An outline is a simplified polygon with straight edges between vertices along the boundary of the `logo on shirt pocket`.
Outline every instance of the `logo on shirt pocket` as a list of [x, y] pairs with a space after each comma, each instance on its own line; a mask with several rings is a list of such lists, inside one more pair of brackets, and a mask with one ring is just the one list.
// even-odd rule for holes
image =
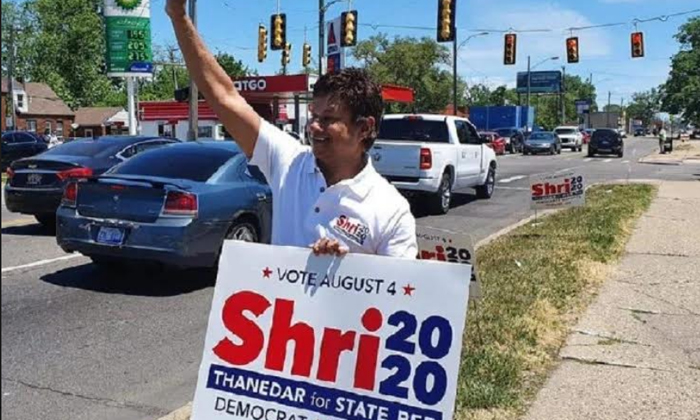
[[352, 241], [360, 245], [364, 245], [365, 242], [369, 235], [369, 228], [356, 219], [350, 218], [344, 215], [341, 215], [332, 222], [332, 229], [343, 237]]

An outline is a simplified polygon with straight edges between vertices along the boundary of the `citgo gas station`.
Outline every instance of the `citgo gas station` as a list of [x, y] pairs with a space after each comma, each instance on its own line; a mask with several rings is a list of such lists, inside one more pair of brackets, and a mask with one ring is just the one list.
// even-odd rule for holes
[[[298, 133], [301, 140], [305, 142], [305, 130], [309, 112], [308, 106], [312, 99], [313, 86], [318, 77], [314, 75], [301, 74], [296, 75], [256, 76], [235, 79], [234, 84], [238, 90], [258, 113], [268, 121], [290, 132]], [[142, 135], [163, 136], [186, 139], [189, 126], [189, 103], [174, 101], [139, 102], [138, 113]], [[205, 100], [199, 100], [199, 138], [223, 140], [228, 137], [220, 121]], [[414, 91], [409, 88], [391, 85], [382, 85], [382, 94], [385, 102], [413, 103], [414, 99]]]

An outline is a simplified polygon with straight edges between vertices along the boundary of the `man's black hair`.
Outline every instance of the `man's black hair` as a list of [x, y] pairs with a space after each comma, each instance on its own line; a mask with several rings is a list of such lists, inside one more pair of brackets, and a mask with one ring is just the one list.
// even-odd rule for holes
[[358, 68], [347, 68], [337, 73], [331, 73], [321, 76], [315, 84], [312, 97], [328, 96], [338, 100], [348, 108], [351, 114], [352, 121], [356, 122], [362, 118], [374, 117], [376, 123], [374, 131], [367, 138], [363, 139], [366, 151], [371, 148], [377, 136], [384, 108], [381, 86], [373, 81], [366, 71]]

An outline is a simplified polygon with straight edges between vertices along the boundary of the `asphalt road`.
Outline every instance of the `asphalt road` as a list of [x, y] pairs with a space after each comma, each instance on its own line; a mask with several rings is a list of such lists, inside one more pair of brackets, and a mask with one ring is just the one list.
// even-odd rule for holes
[[[56, 245], [54, 238], [35, 224], [26, 225], [28, 217], [7, 214], [3, 205], [2, 224], [2, 418], [17, 420], [124, 420], [155, 419], [183, 405], [192, 399], [213, 288], [213, 278], [197, 271], [164, 274], [100, 271], [84, 257], [64, 254]], [[528, 175], [570, 168], [579, 168], [590, 182], [618, 179], [700, 180], [700, 165], [668, 166], [638, 164], [636, 160], [656, 150], [655, 139], [631, 139], [627, 142], [625, 158], [605, 157], [589, 159], [582, 153], [565, 152], [555, 156], [506, 156], [499, 159], [498, 188], [492, 200], [478, 201], [470, 193], [456, 196], [455, 205], [448, 215], [420, 217], [418, 224], [468, 233], [477, 241], [532, 214], [528, 202]]]

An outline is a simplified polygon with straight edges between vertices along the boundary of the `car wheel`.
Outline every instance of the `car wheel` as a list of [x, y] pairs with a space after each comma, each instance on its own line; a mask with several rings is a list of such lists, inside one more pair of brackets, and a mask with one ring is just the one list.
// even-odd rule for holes
[[482, 199], [489, 199], [492, 197], [495, 190], [496, 178], [496, 172], [494, 168], [490, 168], [487, 176], [485, 184], [476, 187], [477, 198]]
[[440, 214], [447, 214], [450, 208], [452, 195], [452, 181], [449, 173], [444, 173], [437, 192], [432, 195], [431, 198], [430, 207], [433, 213]]
[[41, 214], [39, 215], [35, 215], [35, 219], [45, 228], [50, 230], [54, 230], [56, 227], [56, 215], [54, 214]]
[[560, 147], [558, 147], [557, 151], [558, 152], [556, 153], [560, 155], [562, 151], [562, 148]]
[[524, 150], [523, 152], [523, 156], [524, 155], [526, 156], [530, 154], [530, 152], [526, 150]]
[[234, 222], [226, 236], [226, 240], [236, 240], [246, 242], [259, 242], [259, 236], [256, 227], [249, 220], [243, 219], [238, 221]]
[[555, 146], [551, 146], [550, 149], [549, 154], [551, 155], [555, 155], [556, 153]]

